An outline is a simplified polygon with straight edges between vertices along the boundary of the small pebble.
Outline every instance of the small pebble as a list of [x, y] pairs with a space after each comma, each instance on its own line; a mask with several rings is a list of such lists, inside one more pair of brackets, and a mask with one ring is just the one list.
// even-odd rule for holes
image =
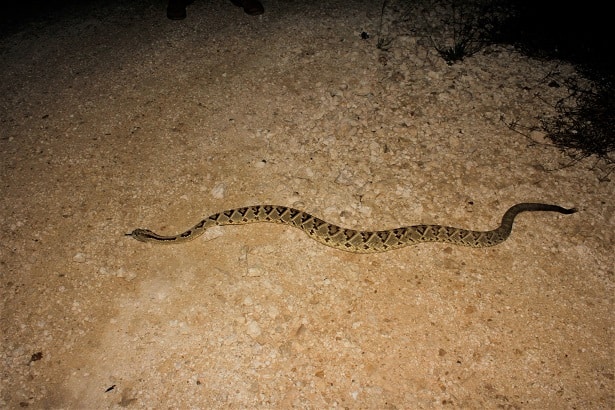
[[255, 338], [261, 335], [261, 331], [260, 327], [256, 321], [250, 320], [249, 319], [247, 326], [247, 332], [250, 337]]
[[220, 199], [224, 198], [225, 188], [226, 188], [225, 184], [221, 182], [221, 183], [216, 184], [212, 190], [211, 189], [211, 194], [214, 199]]

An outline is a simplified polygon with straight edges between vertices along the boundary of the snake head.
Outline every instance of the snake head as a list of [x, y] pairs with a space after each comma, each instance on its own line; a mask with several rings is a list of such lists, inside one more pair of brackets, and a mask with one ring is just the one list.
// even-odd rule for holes
[[130, 236], [137, 240], [144, 242], [146, 242], [156, 236], [156, 234], [152, 231], [151, 230], [138, 228], [129, 233], [126, 233], [125, 236]]

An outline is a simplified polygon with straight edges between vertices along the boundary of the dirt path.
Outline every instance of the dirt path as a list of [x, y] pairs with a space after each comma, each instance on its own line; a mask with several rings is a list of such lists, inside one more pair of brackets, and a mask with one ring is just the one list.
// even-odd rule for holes
[[[387, 53], [375, 48], [380, 6], [374, 2], [270, 0], [262, 17], [249, 17], [226, 1], [194, 3], [183, 22], [165, 20], [163, 2], [134, 2], [67, 11], [50, 21], [32, 23], [0, 40], [1, 201], [1, 408], [431, 408], [614, 408], [614, 187], [588, 162], [561, 169], [566, 158], [552, 148], [532, 144], [504, 124], [511, 121], [530, 127], [552, 112], [548, 104], [566, 92], [543, 81], [551, 71], [572, 72], [568, 66], [530, 60], [507, 48], [491, 48], [450, 67], [418, 37], [398, 37]], [[274, 225], [224, 227], [201, 239], [179, 246], [159, 246], [140, 243], [123, 235], [139, 226], [170, 234], [183, 231], [207, 214], [234, 207], [265, 203], [294, 206], [350, 228], [379, 229], [419, 223], [436, 223], [491, 230], [509, 206], [518, 202], [544, 202], [579, 208], [577, 215], [536, 213], [520, 215], [508, 242], [482, 250], [432, 243], [377, 255], [349, 254], [322, 246], [295, 229]]]

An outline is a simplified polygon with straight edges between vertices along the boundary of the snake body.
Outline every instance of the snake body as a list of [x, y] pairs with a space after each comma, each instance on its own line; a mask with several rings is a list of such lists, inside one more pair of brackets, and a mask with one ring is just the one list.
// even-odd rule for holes
[[488, 231], [476, 231], [440, 225], [417, 225], [378, 231], [361, 231], [348, 229], [329, 223], [306, 212], [285, 206], [269, 205], [258, 205], [227, 210], [207, 217], [185, 232], [170, 236], [159, 235], [147, 229], [136, 229], [127, 235], [143, 242], [164, 243], [183, 243], [197, 238], [210, 228], [215, 226], [234, 225], [262, 222], [276, 223], [292, 226], [300, 229], [313, 239], [327, 246], [353, 253], [373, 253], [387, 251], [426, 242], [442, 242], [471, 247], [487, 247], [496, 245], [507, 239], [510, 235], [515, 217], [521, 212], [536, 211], [558, 212], [564, 214], [571, 214], [578, 211], [574, 208], [568, 209], [556, 205], [537, 203], [520, 203], [511, 207], [506, 211], [498, 228]]

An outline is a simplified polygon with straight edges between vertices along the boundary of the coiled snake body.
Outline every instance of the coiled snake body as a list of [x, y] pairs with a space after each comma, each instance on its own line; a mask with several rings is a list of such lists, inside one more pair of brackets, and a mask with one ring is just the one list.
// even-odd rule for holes
[[313, 239], [325, 245], [348, 252], [359, 253], [371, 253], [387, 251], [425, 242], [442, 242], [471, 247], [487, 247], [496, 245], [507, 239], [510, 235], [515, 217], [521, 212], [534, 211], [558, 212], [564, 214], [571, 214], [577, 212], [575, 208], [568, 209], [555, 205], [536, 203], [521, 203], [513, 206], [506, 211], [498, 228], [488, 231], [476, 231], [440, 225], [417, 225], [378, 231], [361, 231], [343, 228], [325, 221], [305, 212], [285, 206], [267, 205], [258, 205], [228, 210], [208, 216], [190, 229], [177, 235], [165, 236], [157, 234], [147, 229], [136, 229], [127, 235], [143, 242], [164, 243], [181, 243], [194, 239], [203, 234], [209, 227], [265, 222], [289, 225], [300, 229]]

